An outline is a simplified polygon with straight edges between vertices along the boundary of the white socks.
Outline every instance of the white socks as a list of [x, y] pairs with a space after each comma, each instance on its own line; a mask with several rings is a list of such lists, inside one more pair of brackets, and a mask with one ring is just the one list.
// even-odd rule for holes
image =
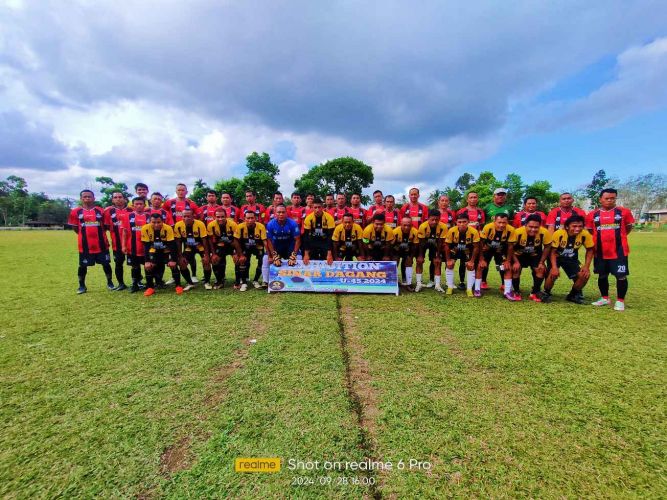
[[441, 276], [437, 275], [435, 276], [434, 277], [435, 285], [436, 287], [440, 287], [441, 283]]
[[413, 268], [411, 267], [406, 267], [405, 272], [406, 270], [406, 276], [407, 284], [410, 285], [412, 284], [413, 270]]
[[510, 293], [512, 289], [512, 280], [510, 279], [504, 279], [504, 293]]
[[422, 275], [421, 273], [417, 273], [416, 276], [416, 280], [417, 284], [421, 284], [422, 282]]
[[[467, 286], [467, 290], [472, 290], [475, 283], [475, 272], [473, 271], [466, 270]], [[481, 287], [481, 282], [480, 285]]]
[[481, 290], [481, 286], [482, 280], [481, 278], [476, 278], [474, 281], [474, 285], [475, 290]]
[[454, 288], [454, 270], [452, 269], [446, 269], [445, 273], [446, 279], [446, 283], [448, 288]]

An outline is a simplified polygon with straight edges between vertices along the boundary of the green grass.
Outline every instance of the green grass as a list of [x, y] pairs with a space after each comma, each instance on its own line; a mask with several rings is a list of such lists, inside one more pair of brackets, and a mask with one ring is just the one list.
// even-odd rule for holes
[[[506, 303], [495, 290], [479, 301], [459, 294], [446, 298], [431, 291], [401, 296], [342, 296], [196, 290], [183, 296], [161, 291], [153, 297], [106, 292], [100, 266], [90, 269], [87, 295], [76, 296], [76, 249], [72, 232], [3, 232], [0, 237], [3, 284], [0, 342], [0, 496], [12, 498], [43, 497], [331, 497], [390, 496], [463, 497], [664, 497], [666, 493], [665, 336], [667, 320], [667, 233], [633, 234], [628, 309], [623, 314], [563, 302], [568, 286], [564, 278], [556, 285], [554, 304]], [[288, 471], [286, 459], [360, 461], [367, 457], [395, 463], [412, 459], [431, 462], [431, 470], [397, 470], [370, 475], [377, 487], [343, 483], [368, 477], [358, 472]], [[232, 471], [235, 457], [282, 457], [284, 470], [276, 474], [242, 474]], [[584, 290], [588, 299], [595, 299], [595, 280]], [[300, 476], [316, 484], [294, 486]], [[318, 483], [321, 475], [332, 478], [329, 486]], [[492, 272], [491, 286], [500, 282]]]

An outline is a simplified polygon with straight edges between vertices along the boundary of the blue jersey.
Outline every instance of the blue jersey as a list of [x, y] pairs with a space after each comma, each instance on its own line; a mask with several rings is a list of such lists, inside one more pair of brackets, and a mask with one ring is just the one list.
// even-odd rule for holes
[[294, 249], [296, 237], [299, 237], [301, 233], [298, 223], [288, 217], [282, 226], [277, 219], [274, 218], [266, 225], [267, 237], [270, 240], [273, 247], [283, 258], [287, 258]]

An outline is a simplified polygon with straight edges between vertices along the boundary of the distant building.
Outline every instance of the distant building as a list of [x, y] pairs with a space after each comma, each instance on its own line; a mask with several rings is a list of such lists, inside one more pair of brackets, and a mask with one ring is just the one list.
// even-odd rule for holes
[[648, 210], [646, 213], [648, 217], [648, 222], [656, 222], [662, 224], [667, 224], [667, 208], [660, 208], [662, 209]]

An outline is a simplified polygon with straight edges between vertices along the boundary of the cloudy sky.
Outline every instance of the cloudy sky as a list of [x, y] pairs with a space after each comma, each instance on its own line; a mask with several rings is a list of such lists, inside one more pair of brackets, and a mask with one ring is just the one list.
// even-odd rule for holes
[[352, 155], [374, 166], [376, 186], [397, 194], [414, 184], [429, 189], [453, 182], [462, 172], [520, 173], [526, 180], [549, 179], [558, 188], [571, 188], [587, 181], [599, 167], [616, 176], [667, 171], [667, 2], [646, 0], [469, 2], [457, 1], [232, 1], [222, 0], [98, 1], [0, 0], [0, 177], [17, 174], [28, 179], [30, 189], [57, 195], [74, 195], [83, 187], [94, 187], [93, 177], [104, 174], [131, 184], [142, 179], [152, 188], [172, 193], [175, 182], [202, 178], [208, 182], [244, 173], [244, 158], [250, 151], [268, 151], [281, 168], [281, 189], [291, 192], [293, 181], [311, 166], [338, 156]]

